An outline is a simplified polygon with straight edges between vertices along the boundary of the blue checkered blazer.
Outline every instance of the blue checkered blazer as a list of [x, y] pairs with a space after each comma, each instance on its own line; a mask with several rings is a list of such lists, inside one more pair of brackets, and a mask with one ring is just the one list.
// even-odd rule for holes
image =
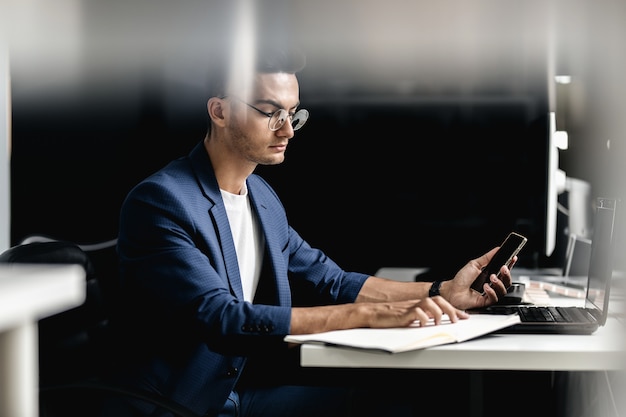
[[[163, 394], [201, 414], [214, 413], [222, 407], [244, 368], [247, 356], [268, 347], [285, 348], [281, 339], [290, 332], [290, 310], [295, 300], [304, 299], [303, 303], [320, 305], [353, 302], [368, 275], [344, 271], [322, 252], [310, 246], [289, 226], [284, 208], [274, 190], [258, 175], [251, 175], [247, 181], [248, 192], [266, 241], [264, 271], [259, 287], [270, 288], [272, 304], [244, 303], [235, 249], [225, 209], [208, 154], [201, 142], [186, 156], [172, 162], [133, 188], [122, 205], [118, 243], [122, 301], [119, 305], [118, 327], [122, 330], [117, 349], [122, 353], [120, 361], [126, 382]], [[144, 404], [144, 412], [149, 412], [149, 406]], [[294, 294], [294, 288], [303, 293]]]

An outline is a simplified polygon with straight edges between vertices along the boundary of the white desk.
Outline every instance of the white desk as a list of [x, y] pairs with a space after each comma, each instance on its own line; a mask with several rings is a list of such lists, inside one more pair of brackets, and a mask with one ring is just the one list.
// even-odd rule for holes
[[37, 322], [41, 318], [55, 314], [79, 305], [85, 300], [85, 271], [80, 265], [46, 265], [0, 264], [0, 417], [38, 417], [38, 355]]
[[[619, 392], [623, 392], [626, 366], [626, 345], [624, 324], [611, 317], [605, 326], [592, 335], [514, 335], [494, 334], [458, 344], [443, 345], [426, 349], [392, 354], [371, 351], [307, 344], [301, 345], [301, 366], [306, 367], [348, 369], [356, 368], [373, 370], [396, 369], [403, 371], [414, 369], [460, 370], [470, 372], [471, 383], [464, 389], [472, 392], [467, 405], [471, 417], [501, 415], [497, 412], [486, 413], [485, 409], [490, 393], [483, 389], [486, 372], [513, 371], [547, 371], [550, 376], [546, 377], [538, 373], [533, 383], [548, 377], [555, 382], [555, 371], [597, 371], [593, 372], [567, 372], [567, 383], [550, 394], [541, 394], [549, 401], [553, 401], [561, 414], [576, 417], [588, 416], [613, 415], [614, 407], [626, 407], [625, 401]], [[544, 401], [536, 403], [534, 397], [524, 391], [522, 408], [540, 409]], [[607, 372], [619, 375], [616, 380], [623, 382], [608, 382], [611, 377]], [[505, 384], [516, 380], [514, 375], [510, 381], [500, 380]]]
[[[515, 335], [495, 334], [458, 344], [444, 345], [426, 349], [393, 354], [318, 345], [306, 344], [301, 347], [301, 365], [307, 367], [423, 369], [494, 370], [580, 371], [626, 370], [626, 324], [611, 316], [624, 313], [622, 303], [613, 300], [613, 293], [620, 301], [624, 295], [620, 284], [617, 288], [612, 289], [612, 300], [607, 324], [592, 335]], [[381, 268], [376, 275], [403, 281], [412, 281], [416, 273], [423, 272], [424, 268]], [[550, 303], [561, 305], [584, 305], [584, 300], [565, 297], [553, 298]], [[515, 276], [514, 281], [527, 282], [529, 271], [524, 271], [523, 276]]]
[[[490, 393], [483, 393], [483, 371], [546, 371], [551, 375], [556, 371], [581, 371], [567, 374], [573, 382], [567, 388], [559, 406], [564, 414], [573, 416], [610, 415], [603, 407], [613, 410], [614, 398], [598, 400], [607, 392], [621, 392], [623, 386], [611, 387], [606, 382], [608, 375], [603, 371], [626, 371], [626, 322], [617, 320], [616, 316], [624, 313], [623, 302], [616, 303], [612, 301], [607, 324], [591, 335], [533, 335], [493, 334], [458, 344], [450, 344], [425, 349], [393, 354], [372, 351], [308, 344], [301, 345], [301, 366], [310, 368], [377, 369], [427, 369], [471, 371], [472, 382], [469, 388], [473, 393], [470, 398], [469, 408], [471, 416], [485, 416], [483, 399]], [[416, 271], [405, 268], [388, 268], [381, 270], [379, 276], [386, 276], [403, 281], [410, 281]], [[560, 300], [551, 300], [562, 305], [581, 305], [583, 300], [564, 298]], [[623, 291], [615, 291], [619, 299], [623, 299]], [[525, 396], [523, 401], [532, 403], [533, 399]], [[625, 401], [617, 394], [617, 402]]]
[[495, 334], [462, 343], [444, 345], [426, 349], [392, 354], [370, 351], [310, 344], [301, 345], [301, 365], [305, 367], [362, 368], [432, 369], [487, 370], [536, 370], [559, 371], [616, 370], [626, 369], [626, 330], [616, 319], [610, 318], [605, 326], [592, 335], [515, 335]]

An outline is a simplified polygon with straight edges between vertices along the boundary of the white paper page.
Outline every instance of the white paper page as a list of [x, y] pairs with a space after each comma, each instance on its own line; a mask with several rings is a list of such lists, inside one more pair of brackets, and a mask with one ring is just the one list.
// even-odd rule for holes
[[366, 349], [382, 350], [388, 352], [399, 352], [464, 341], [487, 334], [520, 322], [519, 317], [515, 315], [474, 314], [467, 319], [460, 320], [455, 323], [448, 322], [438, 326], [430, 325], [422, 327], [412, 326], [404, 328], [390, 328], [380, 329], [364, 328], [332, 331], [314, 334], [298, 335], [288, 335], [284, 341], [299, 343], [318, 343]]

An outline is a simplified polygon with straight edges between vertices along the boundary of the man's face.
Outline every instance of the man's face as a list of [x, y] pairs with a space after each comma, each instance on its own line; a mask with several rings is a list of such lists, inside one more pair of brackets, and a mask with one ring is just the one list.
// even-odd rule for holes
[[[257, 164], [270, 165], [283, 163], [288, 142], [295, 135], [289, 119], [278, 130], [272, 131], [269, 126], [270, 118], [260, 112], [272, 113], [284, 108], [290, 115], [295, 112], [299, 104], [299, 87], [295, 74], [277, 73], [270, 74], [258, 74], [255, 78], [255, 86], [250, 97], [230, 97], [232, 115], [227, 126], [230, 133], [230, 146], [232, 151], [248, 161]], [[255, 106], [256, 110], [248, 105]]]

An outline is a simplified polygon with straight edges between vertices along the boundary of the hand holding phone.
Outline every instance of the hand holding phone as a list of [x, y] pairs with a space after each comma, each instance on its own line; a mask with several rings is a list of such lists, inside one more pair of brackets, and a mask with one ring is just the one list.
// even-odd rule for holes
[[483, 288], [485, 283], [489, 283], [489, 277], [494, 274], [499, 277], [501, 267], [505, 265], [510, 268], [513, 263], [513, 259], [521, 250], [527, 241], [527, 238], [515, 232], [511, 232], [500, 246], [499, 250], [494, 255], [487, 266], [484, 267], [479, 275], [470, 287], [474, 290], [478, 292], [482, 295], [484, 292]]

